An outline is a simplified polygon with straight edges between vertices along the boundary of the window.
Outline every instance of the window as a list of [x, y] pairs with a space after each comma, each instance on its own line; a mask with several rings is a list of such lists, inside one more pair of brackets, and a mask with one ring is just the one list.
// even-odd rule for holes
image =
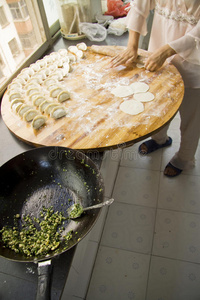
[[18, 55], [20, 52], [18, 45], [18, 44], [15, 38], [13, 38], [8, 44], [10, 48], [11, 52], [13, 56], [14, 57], [18, 56]]
[[5, 13], [4, 8], [2, 5], [0, 8], [0, 23], [1, 27], [2, 27], [6, 26], [9, 22], [8, 21]]
[[8, 4], [14, 20], [24, 19], [28, 17], [29, 15], [28, 10], [26, 4], [24, 0], [20, 0], [22, 1], [16, 2], [10, 3]]
[[[50, 11], [45, 11], [43, 1], [35, 0], [0, 0], [0, 55], [1, 53], [0, 62], [0, 97], [2, 96], [6, 88], [11, 81], [19, 72], [23, 67], [27, 67], [41, 57], [57, 37], [59, 37], [59, 26], [55, 27], [55, 22], [58, 26], [58, 17], [56, 17], [55, 9], [55, 0], [48, 0], [44, 1], [48, 4]], [[54, 31], [52, 32], [50, 27], [53, 22]], [[49, 17], [51, 17], [51, 22], [48, 24]], [[3, 61], [4, 66], [1, 65]]]
[[31, 48], [35, 47], [35, 46], [37, 43], [34, 32], [33, 31], [29, 33], [22, 35], [24, 34], [20, 34], [19, 36], [22, 46], [25, 50], [27, 48]]

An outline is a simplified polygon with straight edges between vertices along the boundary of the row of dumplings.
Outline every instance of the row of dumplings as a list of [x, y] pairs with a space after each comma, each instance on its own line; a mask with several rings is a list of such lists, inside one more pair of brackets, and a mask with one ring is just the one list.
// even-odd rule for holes
[[[32, 121], [32, 128], [37, 129], [46, 123], [47, 118], [43, 114], [50, 116], [55, 119], [57, 119], [66, 116], [66, 108], [59, 104], [71, 98], [69, 93], [60, 82], [70, 71], [70, 63], [72, 63], [83, 57], [83, 51], [87, 50], [85, 43], [80, 43], [75, 46], [71, 46], [67, 49], [62, 49], [45, 56], [44, 58], [37, 61], [28, 68], [23, 69], [19, 75], [12, 82], [8, 87], [9, 100], [11, 103], [11, 107], [15, 113], [28, 122]], [[24, 103], [27, 98], [29, 103]], [[54, 100], [49, 100], [51, 98]]]

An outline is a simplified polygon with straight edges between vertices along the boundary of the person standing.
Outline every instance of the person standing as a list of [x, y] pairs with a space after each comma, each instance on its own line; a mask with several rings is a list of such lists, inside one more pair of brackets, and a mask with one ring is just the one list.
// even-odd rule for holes
[[[145, 63], [145, 69], [152, 72], [159, 69], [166, 60], [174, 64], [180, 73], [183, 79], [185, 88], [185, 92], [183, 100], [179, 110], [181, 121], [180, 129], [181, 133], [181, 140], [179, 150], [172, 158], [165, 168], [164, 174], [169, 177], [173, 177], [179, 175], [184, 170], [194, 166], [195, 156], [198, 144], [200, 133], [200, 0], [135, 0], [132, 5], [126, 19], [126, 24], [129, 31], [129, 38], [126, 50], [113, 58], [111, 62], [112, 68], [121, 64], [129, 65], [133, 63], [137, 57], [139, 39], [140, 35], [147, 35], [146, 19], [150, 11], [154, 9], [154, 17], [148, 49], [151, 53]], [[170, 146], [173, 140], [167, 134], [169, 124], [148, 140], [140, 145], [139, 152], [145, 155], [163, 147]]]

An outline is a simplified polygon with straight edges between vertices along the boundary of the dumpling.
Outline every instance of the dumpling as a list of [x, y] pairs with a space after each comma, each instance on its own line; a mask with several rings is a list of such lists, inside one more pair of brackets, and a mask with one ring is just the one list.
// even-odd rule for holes
[[34, 71], [36, 72], [39, 71], [40, 67], [38, 64], [34, 63], [30, 65], [30, 68]]
[[64, 90], [65, 91], [62, 91], [59, 93], [57, 97], [58, 101], [59, 103], [60, 101], [60, 103], [65, 101], [69, 99], [70, 99], [70, 95], [69, 92]]
[[29, 74], [25, 72], [23, 73], [21, 72], [17, 77], [17, 79], [21, 78], [25, 80], [26, 81], [28, 81], [30, 78]]
[[80, 42], [82, 43], [79, 43], [76, 45], [79, 50], [86, 51], [87, 50], [87, 46], [84, 42]]
[[18, 102], [14, 104], [13, 104], [12, 108], [15, 113], [18, 113], [19, 109], [22, 107], [23, 103], [22, 102]]
[[53, 109], [54, 108], [60, 105], [57, 103], [52, 103], [47, 106], [46, 107], [44, 112], [47, 114], [50, 114]]
[[40, 104], [39, 107], [40, 112], [44, 113], [47, 106], [52, 103], [53, 102], [51, 102], [47, 100], [46, 100]]
[[17, 98], [11, 101], [11, 109], [15, 104], [19, 103], [23, 103], [22, 104], [26, 101], [23, 100], [25, 99]]
[[26, 93], [28, 97], [29, 96], [33, 94], [36, 93], [37, 93], [41, 90], [39, 89], [41, 88], [36, 87], [28, 89]]
[[55, 98], [64, 90], [60, 87], [59, 87], [52, 89], [50, 92], [50, 96], [54, 98]]
[[43, 83], [43, 80], [41, 78], [35, 77], [31, 77], [29, 81], [27, 82], [30, 83], [35, 83], [39, 84], [39, 85]]
[[7, 92], [8, 96], [9, 95], [17, 93], [22, 94], [23, 92], [24, 91], [20, 88], [10, 88]]
[[54, 78], [49, 78], [44, 81], [44, 85], [48, 87], [51, 85], [58, 83], [58, 80]]
[[32, 103], [34, 100], [34, 99], [38, 97], [39, 96], [40, 96], [42, 95], [38, 92], [36, 92], [34, 93], [29, 96], [29, 99]]
[[74, 54], [76, 54], [78, 50], [79, 49], [75, 46], [69, 46], [68, 49], [68, 51]]
[[39, 107], [41, 103], [45, 101], [45, 97], [41, 95], [39, 96], [38, 96], [35, 98], [34, 98], [32, 102], [34, 106], [35, 106]]
[[22, 96], [23, 95], [19, 92], [15, 92], [9, 95], [9, 100], [10, 102], [15, 99], [17, 98], [21, 98]]
[[42, 59], [40, 59], [36, 61], [36, 64], [39, 65], [40, 68], [43, 68], [47, 66], [47, 64], [46, 60]]
[[82, 50], [78, 50], [76, 53], [77, 58], [80, 58], [78, 59], [83, 58], [84, 55]]
[[63, 76], [66, 76], [70, 71], [70, 67], [69, 63], [65, 62], [63, 65], [62, 72], [63, 72]]
[[58, 80], [59, 81], [61, 81], [63, 79], [63, 75], [61, 71], [62, 70], [57, 70], [55, 71], [48, 77], [53, 78], [54, 78]]
[[27, 83], [25, 86], [26, 90], [32, 89], [36, 88], [36, 89], [40, 88], [40, 85], [37, 83]]
[[34, 74], [34, 70], [29, 67], [22, 69], [21, 73], [26, 73], [30, 76], [32, 76]]
[[19, 78], [16, 78], [11, 82], [16, 83], [20, 83], [21, 85], [25, 85], [26, 84], [26, 80], [25, 82], [24, 78], [23, 78], [17, 77]]
[[28, 110], [28, 111], [24, 113], [23, 117], [25, 121], [29, 122], [33, 120], [35, 116], [39, 114], [37, 110], [35, 109], [32, 109]]
[[24, 113], [25, 113], [29, 110], [34, 108], [33, 107], [25, 104], [23, 104], [20, 108], [18, 112], [19, 116], [22, 117], [23, 117]]
[[12, 82], [12, 83], [8, 85], [8, 91], [13, 90], [17, 88], [22, 89], [22, 84], [18, 82]]
[[63, 117], [66, 116], [67, 113], [65, 108], [61, 106], [57, 106], [59, 107], [55, 107], [54, 110], [53, 108], [50, 114], [51, 117], [55, 119], [58, 119]]
[[43, 126], [46, 122], [46, 118], [42, 115], [38, 115], [34, 117], [32, 121], [32, 124], [31, 124], [33, 128], [37, 130], [38, 129]]
[[61, 56], [63, 56], [67, 55], [68, 52], [67, 49], [59, 49], [58, 52]]

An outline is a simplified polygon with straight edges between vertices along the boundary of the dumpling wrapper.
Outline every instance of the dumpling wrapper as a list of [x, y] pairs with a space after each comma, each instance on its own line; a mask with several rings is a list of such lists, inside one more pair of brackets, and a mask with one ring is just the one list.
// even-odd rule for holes
[[46, 118], [42, 115], [37, 115], [37, 117], [36, 115], [32, 121], [32, 124], [31, 124], [33, 128], [37, 130], [38, 129], [46, 123]]
[[60, 102], [61, 103], [69, 99], [70, 99], [70, 95], [68, 91], [61, 91], [63, 92], [59, 93], [58, 98], [57, 96], [58, 102]]
[[144, 111], [144, 107], [143, 103], [140, 102], [135, 100], [127, 100], [123, 102], [120, 105], [120, 110], [124, 112], [125, 113], [132, 115], [136, 115], [139, 114]]
[[149, 89], [149, 85], [145, 84], [147, 83], [139, 82], [135, 82], [133, 83], [129, 86], [133, 91], [134, 95], [136, 93], [143, 93], [148, 91]]
[[37, 110], [35, 109], [31, 109], [29, 110], [25, 113], [24, 113], [23, 117], [25, 121], [29, 122], [33, 120], [35, 116], [39, 114]]
[[123, 97], [121, 98], [126, 97], [132, 95], [134, 93], [132, 88], [129, 86], [119, 86], [111, 90], [111, 92], [114, 96], [119, 97]]
[[154, 100], [155, 98], [154, 94], [150, 93], [152, 92], [147, 92], [145, 93], [139, 93], [134, 95], [134, 99], [141, 102], [148, 102]]
[[66, 116], [67, 113], [64, 107], [60, 106], [56, 107], [51, 111], [51, 112], [50, 116], [55, 119], [58, 119], [63, 117]]

